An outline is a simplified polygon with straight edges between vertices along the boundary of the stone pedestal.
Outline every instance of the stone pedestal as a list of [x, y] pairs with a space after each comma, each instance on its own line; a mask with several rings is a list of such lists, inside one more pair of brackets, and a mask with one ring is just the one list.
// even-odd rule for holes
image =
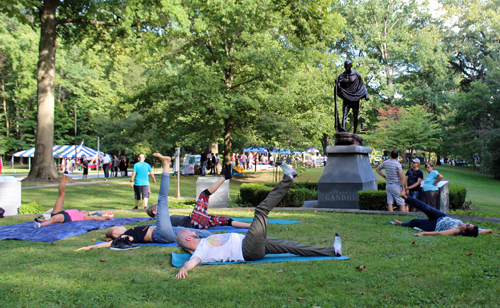
[[440, 181], [437, 185], [439, 189], [438, 208], [438, 210], [443, 211], [441, 212], [448, 213], [449, 211], [449, 182], [447, 181]]
[[[229, 181], [231, 180], [226, 180], [218, 189], [215, 193], [210, 196], [208, 208], [229, 208]], [[220, 177], [198, 177], [196, 185], [196, 197], [197, 199], [201, 192], [209, 187], [220, 179]]]
[[334, 146], [328, 146], [326, 150], [328, 157], [327, 163], [324, 171], [318, 183], [318, 208], [332, 208], [359, 209], [358, 198], [358, 192], [364, 190], [378, 190], [377, 179], [370, 165], [369, 156], [371, 149], [363, 146], [341, 146], [338, 145]]
[[15, 178], [11, 176], [0, 176], [0, 205], [5, 211], [4, 215], [7, 216], [14, 215], [18, 215], [18, 210], [21, 205], [21, 183]]

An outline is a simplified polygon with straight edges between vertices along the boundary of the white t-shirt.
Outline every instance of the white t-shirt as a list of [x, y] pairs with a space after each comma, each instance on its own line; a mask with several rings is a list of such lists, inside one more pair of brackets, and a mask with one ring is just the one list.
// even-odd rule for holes
[[222, 234], [216, 234], [203, 239], [202, 238], [191, 258], [196, 257], [200, 258], [202, 263], [207, 262], [221, 262], [244, 261], [242, 250], [242, 242], [245, 235], [236, 233], [224, 233]]

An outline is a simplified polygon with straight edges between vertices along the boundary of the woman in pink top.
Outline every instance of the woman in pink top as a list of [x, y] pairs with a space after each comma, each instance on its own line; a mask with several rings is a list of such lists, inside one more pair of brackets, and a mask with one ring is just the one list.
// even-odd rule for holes
[[59, 187], [59, 195], [57, 200], [52, 211], [51, 218], [47, 220], [41, 220], [35, 219], [34, 224], [35, 229], [49, 225], [55, 223], [62, 223], [74, 221], [89, 220], [109, 220], [113, 217], [108, 217], [90, 216], [87, 210], [78, 210], [74, 209], [63, 211], [63, 208], [65, 196], [65, 191], [66, 179], [68, 174], [66, 170], [60, 182]]

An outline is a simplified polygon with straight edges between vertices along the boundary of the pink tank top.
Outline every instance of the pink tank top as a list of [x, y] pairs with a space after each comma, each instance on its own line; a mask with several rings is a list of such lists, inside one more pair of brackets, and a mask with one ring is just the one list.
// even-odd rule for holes
[[72, 210], [65, 210], [65, 211], [69, 216], [71, 219], [71, 221], [79, 221], [84, 220], [85, 215], [83, 215], [80, 211], [75, 209], [70, 209]]

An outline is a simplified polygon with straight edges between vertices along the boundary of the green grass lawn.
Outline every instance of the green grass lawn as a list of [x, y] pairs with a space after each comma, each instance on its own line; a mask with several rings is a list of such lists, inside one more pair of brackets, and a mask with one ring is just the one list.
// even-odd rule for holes
[[[414, 230], [394, 226], [388, 223], [396, 216], [314, 212], [274, 211], [269, 217], [304, 221], [293, 225], [269, 225], [268, 236], [320, 246], [332, 245], [335, 232], [339, 232], [343, 239], [343, 253], [352, 260], [200, 266], [191, 271], [186, 281], [173, 278], [177, 270], [171, 266], [170, 252], [181, 252], [180, 248], [144, 247], [136, 250], [119, 252], [106, 249], [77, 252], [73, 250], [103, 238], [105, 229], [51, 243], [16, 241], [9, 240], [0, 242], [0, 295], [3, 307], [195, 307], [203, 306], [232, 307], [431, 307], [498, 307], [500, 290], [500, 237], [487, 234], [474, 238], [436, 236], [414, 237]], [[133, 206], [133, 193], [128, 180], [67, 187], [66, 208], [86, 208], [92, 210], [127, 209]], [[500, 187], [500, 183], [462, 168], [437, 168], [450, 182], [467, 186], [469, 199], [482, 211], [498, 213], [499, 201], [495, 197]], [[23, 191], [23, 203], [35, 201], [48, 209], [52, 206], [57, 195], [57, 188], [38, 188]], [[272, 173], [260, 173], [231, 181], [230, 194], [234, 200], [242, 181], [271, 181]], [[181, 179], [181, 196], [194, 198], [196, 176]], [[315, 169], [303, 174], [298, 181], [317, 181], [324, 169]], [[241, 211], [217, 210], [216, 214], [240, 217], [251, 217], [252, 213]], [[28, 218], [17, 217], [0, 219], [0, 226], [32, 220]], [[146, 217], [145, 212], [116, 212], [117, 217]], [[187, 207], [184, 200], [176, 201], [170, 197], [171, 207]], [[481, 226], [499, 232], [500, 225], [482, 222]], [[150, 200], [156, 200], [159, 187], [158, 183], [152, 186], [153, 195]], [[170, 194], [175, 194], [175, 186], [172, 178]], [[187, 213], [173, 209], [171, 213]], [[360, 265], [366, 267], [366, 271], [358, 269]]]

